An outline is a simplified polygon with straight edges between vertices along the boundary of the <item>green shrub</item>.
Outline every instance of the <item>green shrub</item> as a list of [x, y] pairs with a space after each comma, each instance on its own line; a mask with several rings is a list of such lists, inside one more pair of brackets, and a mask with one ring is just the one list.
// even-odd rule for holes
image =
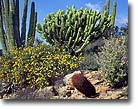
[[48, 45], [37, 45], [39, 46], [30, 47], [26, 47], [13, 50], [9, 56], [6, 56], [0, 57], [0, 64], [1, 62], [0, 69], [0, 81], [3, 81], [9, 83], [13, 82], [12, 83], [20, 85], [24, 84], [30, 87], [36, 87], [41, 88], [49, 84], [49, 79], [53, 77], [58, 77], [66, 73], [70, 70], [76, 69], [78, 67], [78, 63], [80, 62], [82, 57], [71, 56], [69, 53], [63, 51], [57, 47], [53, 47]]
[[2, 90], [2, 82], [0, 80], [0, 93]]
[[126, 87], [124, 87], [123, 94], [123, 96], [128, 97], [128, 86]]
[[97, 56], [95, 53], [91, 52], [87, 53], [85, 53], [84, 56], [84, 58], [82, 62], [79, 66], [80, 69], [83, 70], [98, 70], [99, 66], [99, 65], [96, 60], [96, 56]]
[[105, 74], [105, 78], [111, 83], [113, 87], [120, 87], [124, 86], [128, 84], [128, 59], [127, 48], [125, 44], [125, 37], [120, 37], [122, 38], [113, 38], [109, 40], [105, 40], [105, 44], [102, 50], [103, 51], [99, 53], [98, 62], [100, 64], [101, 68], [104, 72]]

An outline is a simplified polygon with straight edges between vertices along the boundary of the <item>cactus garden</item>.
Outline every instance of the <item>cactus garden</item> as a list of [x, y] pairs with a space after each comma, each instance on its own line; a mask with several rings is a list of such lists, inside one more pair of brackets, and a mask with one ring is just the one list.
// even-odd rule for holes
[[[88, 3], [84, 4], [87, 6], [79, 5], [82, 6], [78, 8], [77, 4], [71, 2], [63, 8], [59, 8], [49, 12], [50, 7], [45, 10], [37, 8], [44, 2], [47, 4], [47, 1], [42, 0], [38, 1], [26, 0], [0, 0], [0, 63], [0, 99], [73, 99], [128, 99], [128, 21], [122, 25], [118, 24], [117, 20], [118, 10], [118, 0], [107, 0], [103, 1], [102, 8], [99, 5], [100, 10], [93, 9], [92, 4]], [[44, 17], [41, 16], [41, 12], [46, 16]]]

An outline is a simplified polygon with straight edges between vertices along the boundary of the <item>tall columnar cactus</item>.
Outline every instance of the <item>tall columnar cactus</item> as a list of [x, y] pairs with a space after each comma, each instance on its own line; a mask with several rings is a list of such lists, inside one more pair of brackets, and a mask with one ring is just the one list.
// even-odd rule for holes
[[49, 14], [44, 20], [44, 22], [42, 26], [39, 24], [37, 24], [37, 30], [41, 35], [42, 38], [46, 39], [46, 41], [53, 45], [56, 44], [60, 46], [64, 46], [69, 50], [76, 52], [74, 53], [78, 53], [80, 52], [90, 43], [98, 39], [102, 36], [101, 34], [105, 32], [107, 30], [113, 27], [115, 19], [116, 6], [116, 2], [114, 1], [111, 15], [109, 15], [109, 8], [110, 0], [107, 0], [102, 13], [96, 11], [91, 9], [92, 10], [86, 9], [81, 8], [78, 10], [77, 11], [73, 5], [72, 8], [67, 7], [67, 9], [65, 13], [63, 10], [59, 10], [58, 12]]
[[2, 10], [2, 0], [0, 0], [0, 42], [3, 48], [3, 53], [6, 54], [7, 49], [5, 39], [5, 33], [3, 25], [3, 21]]
[[17, 20], [17, 24], [19, 35], [20, 33], [20, 23], [19, 10], [19, 0], [16, 0], [15, 6], [16, 8], [15, 9], [16, 13], [15, 11], [16, 15], [15, 16]]
[[4, 16], [3, 14], [4, 18], [4, 20], [3, 18], [5, 25], [5, 35], [7, 36], [5, 36], [7, 40], [8, 46], [7, 47], [8, 53], [10, 50], [11, 49], [14, 47], [14, 43], [13, 40], [10, 40], [14, 37], [10, 34], [9, 21], [9, 10], [10, 12], [9, 0], [4, 0], [3, 4], [4, 2], [4, 8], [3, 6], [4, 10], [3, 8], [4, 13], [3, 11]]
[[[6, 51], [8, 53], [10, 53], [11, 49], [14, 49], [16, 47], [21, 47], [22, 45], [25, 46], [25, 41], [27, 36], [26, 33], [26, 24], [27, 14], [28, 0], [24, 0], [24, 6], [22, 20], [22, 25], [21, 32], [20, 31], [19, 10], [19, 0], [0, 0], [0, 31], [0, 41], [2, 45], [3, 52], [5, 55]], [[34, 26], [29, 27], [29, 31], [28, 32], [32, 31], [32, 34], [30, 36], [34, 38], [30, 41], [33, 41], [31, 42], [33, 45], [35, 38], [35, 27], [37, 18], [37, 15], [35, 11], [35, 4], [33, 1], [32, 4], [34, 6], [30, 6], [32, 7], [31, 12], [30, 24]], [[20, 34], [20, 32], [21, 33], [21, 37]], [[33, 9], [33, 13], [32, 11]], [[32, 35], [34, 36], [31, 36]]]
[[9, 34], [11, 35], [8, 36], [9, 40], [10, 40], [8, 44], [9, 44], [9, 49], [14, 49], [15, 42], [14, 41], [15, 36], [14, 35], [15, 31], [14, 30], [14, 15], [12, 11], [9, 12], [9, 18], [8, 16], [9, 20]]
[[113, 4], [113, 7], [111, 17], [111, 26], [113, 26], [115, 22], [116, 9], [117, 4], [116, 3], [115, 1]]
[[19, 2], [20, 1], [16, 0], [16, 3], [15, 0], [11, 0], [10, 2], [12, 3], [10, 3], [11, 7], [10, 12], [14, 13], [13, 14], [13, 22], [14, 30], [13, 28], [14, 32], [14, 38], [18, 48], [19, 47], [21, 46], [21, 42], [19, 28], [19, 20], [18, 22], [19, 18], [19, 11], [18, 13], [19, 9]]
[[27, 45], [32, 45], [35, 43], [33, 42], [35, 39], [35, 32], [36, 22], [37, 18], [36, 20], [37, 16], [37, 13], [35, 11], [35, 4], [36, 3], [32, 2], [31, 7], [30, 20], [29, 28], [28, 35], [28, 39], [27, 37], [28, 41], [27, 39]]
[[25, 45], [26, 33], [26, 26], [27, 14], [28, 0], [24, 0], [24, 5], [23, 10], [22, 21], [21, 34], [21, 40], [23, 45]]

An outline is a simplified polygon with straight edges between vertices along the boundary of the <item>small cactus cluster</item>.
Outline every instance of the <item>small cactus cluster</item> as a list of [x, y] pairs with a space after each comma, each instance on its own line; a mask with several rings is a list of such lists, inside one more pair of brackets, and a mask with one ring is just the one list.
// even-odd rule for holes
[[75, 52], [76, 53], [78, 53], [82, 51], [87, 45], [93, 41], [97, 40], [101, 35], [103, 33], [114, 26], [115, 17], [116, 13], [116, 2], [114, 1], [111, 15], [109, 15], [109, 8], [110, 0], [107, 0], [103, 11], [102, 13], [96, 11], [91, 9], [90, 10], [88, 9], [81, 8], [78, 10], [77, 11], [73, 5], [72, 8], [67, 7], [67, 9], [65, 13], [63, 10], [59, 10], [58, 12], [49, 14], [44, 20], [44, 21], [43, 25], [37, 24], [37, 28], [36, 26], [37, 32], [39, 32], [40, 33], [42, 38], [46, 39], [46, 41], [53, 45], [57, 45], [66, 47], [66, 48]]

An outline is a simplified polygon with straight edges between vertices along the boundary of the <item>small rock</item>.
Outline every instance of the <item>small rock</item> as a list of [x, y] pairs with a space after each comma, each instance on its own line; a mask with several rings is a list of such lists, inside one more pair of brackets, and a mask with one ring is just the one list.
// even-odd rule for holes
[[3, 96], [0, 96], [0, 99], [3, 99]]
[[84, 76], [89, 79], [93, 78], [91, 77], [93, 76], [89, 73], [90, 74], [85, 74]]
[[76, 89], [72, 86], [69, 86], [68, 85], [67, 90], [73, 90]]
[[52, 92], [54, 95], [54, 96], [58, 96], [59, 95], [57, 90], [53, 87]]
[[85, 98], [81, 95], [77, 96], [74, 96], [75, 99], [83, 99]]
[[100, 89], [100, 93], [107, 93], [107, 90], [108, 92], [110, 88], [108, 87], [101, 87]]
[[66, 94], [63, 94], [63, 97], [66, 97]]
[[66, 94], [69, 98], [71, 95], [71, 91], [67, 91]]
[[63, 79], [64, 84], [67, 85], [68, 85], [72, 84], [71, 77], [72, 79], [73, 73], [70, 74], [66, 75]]
[[129, 99], [126, 97], [122, 97], [118, 98], [123, 100], [124, 99]]
[[110, 96], [106, 96], [108, 97], [104, 97], [103, 99], [112, 99], [112, 97]]
[[111, 96], [112, 99], [120, 99], [118, 98], [122, 97], [122, 95], [117, 93], [113, 94]]
[[100, 93], [100, 96], [103, 97], [107, 96], [107, 94], [105, 93]]
[[111, 86], [110, 83], [105, 84], [108, 86]]

